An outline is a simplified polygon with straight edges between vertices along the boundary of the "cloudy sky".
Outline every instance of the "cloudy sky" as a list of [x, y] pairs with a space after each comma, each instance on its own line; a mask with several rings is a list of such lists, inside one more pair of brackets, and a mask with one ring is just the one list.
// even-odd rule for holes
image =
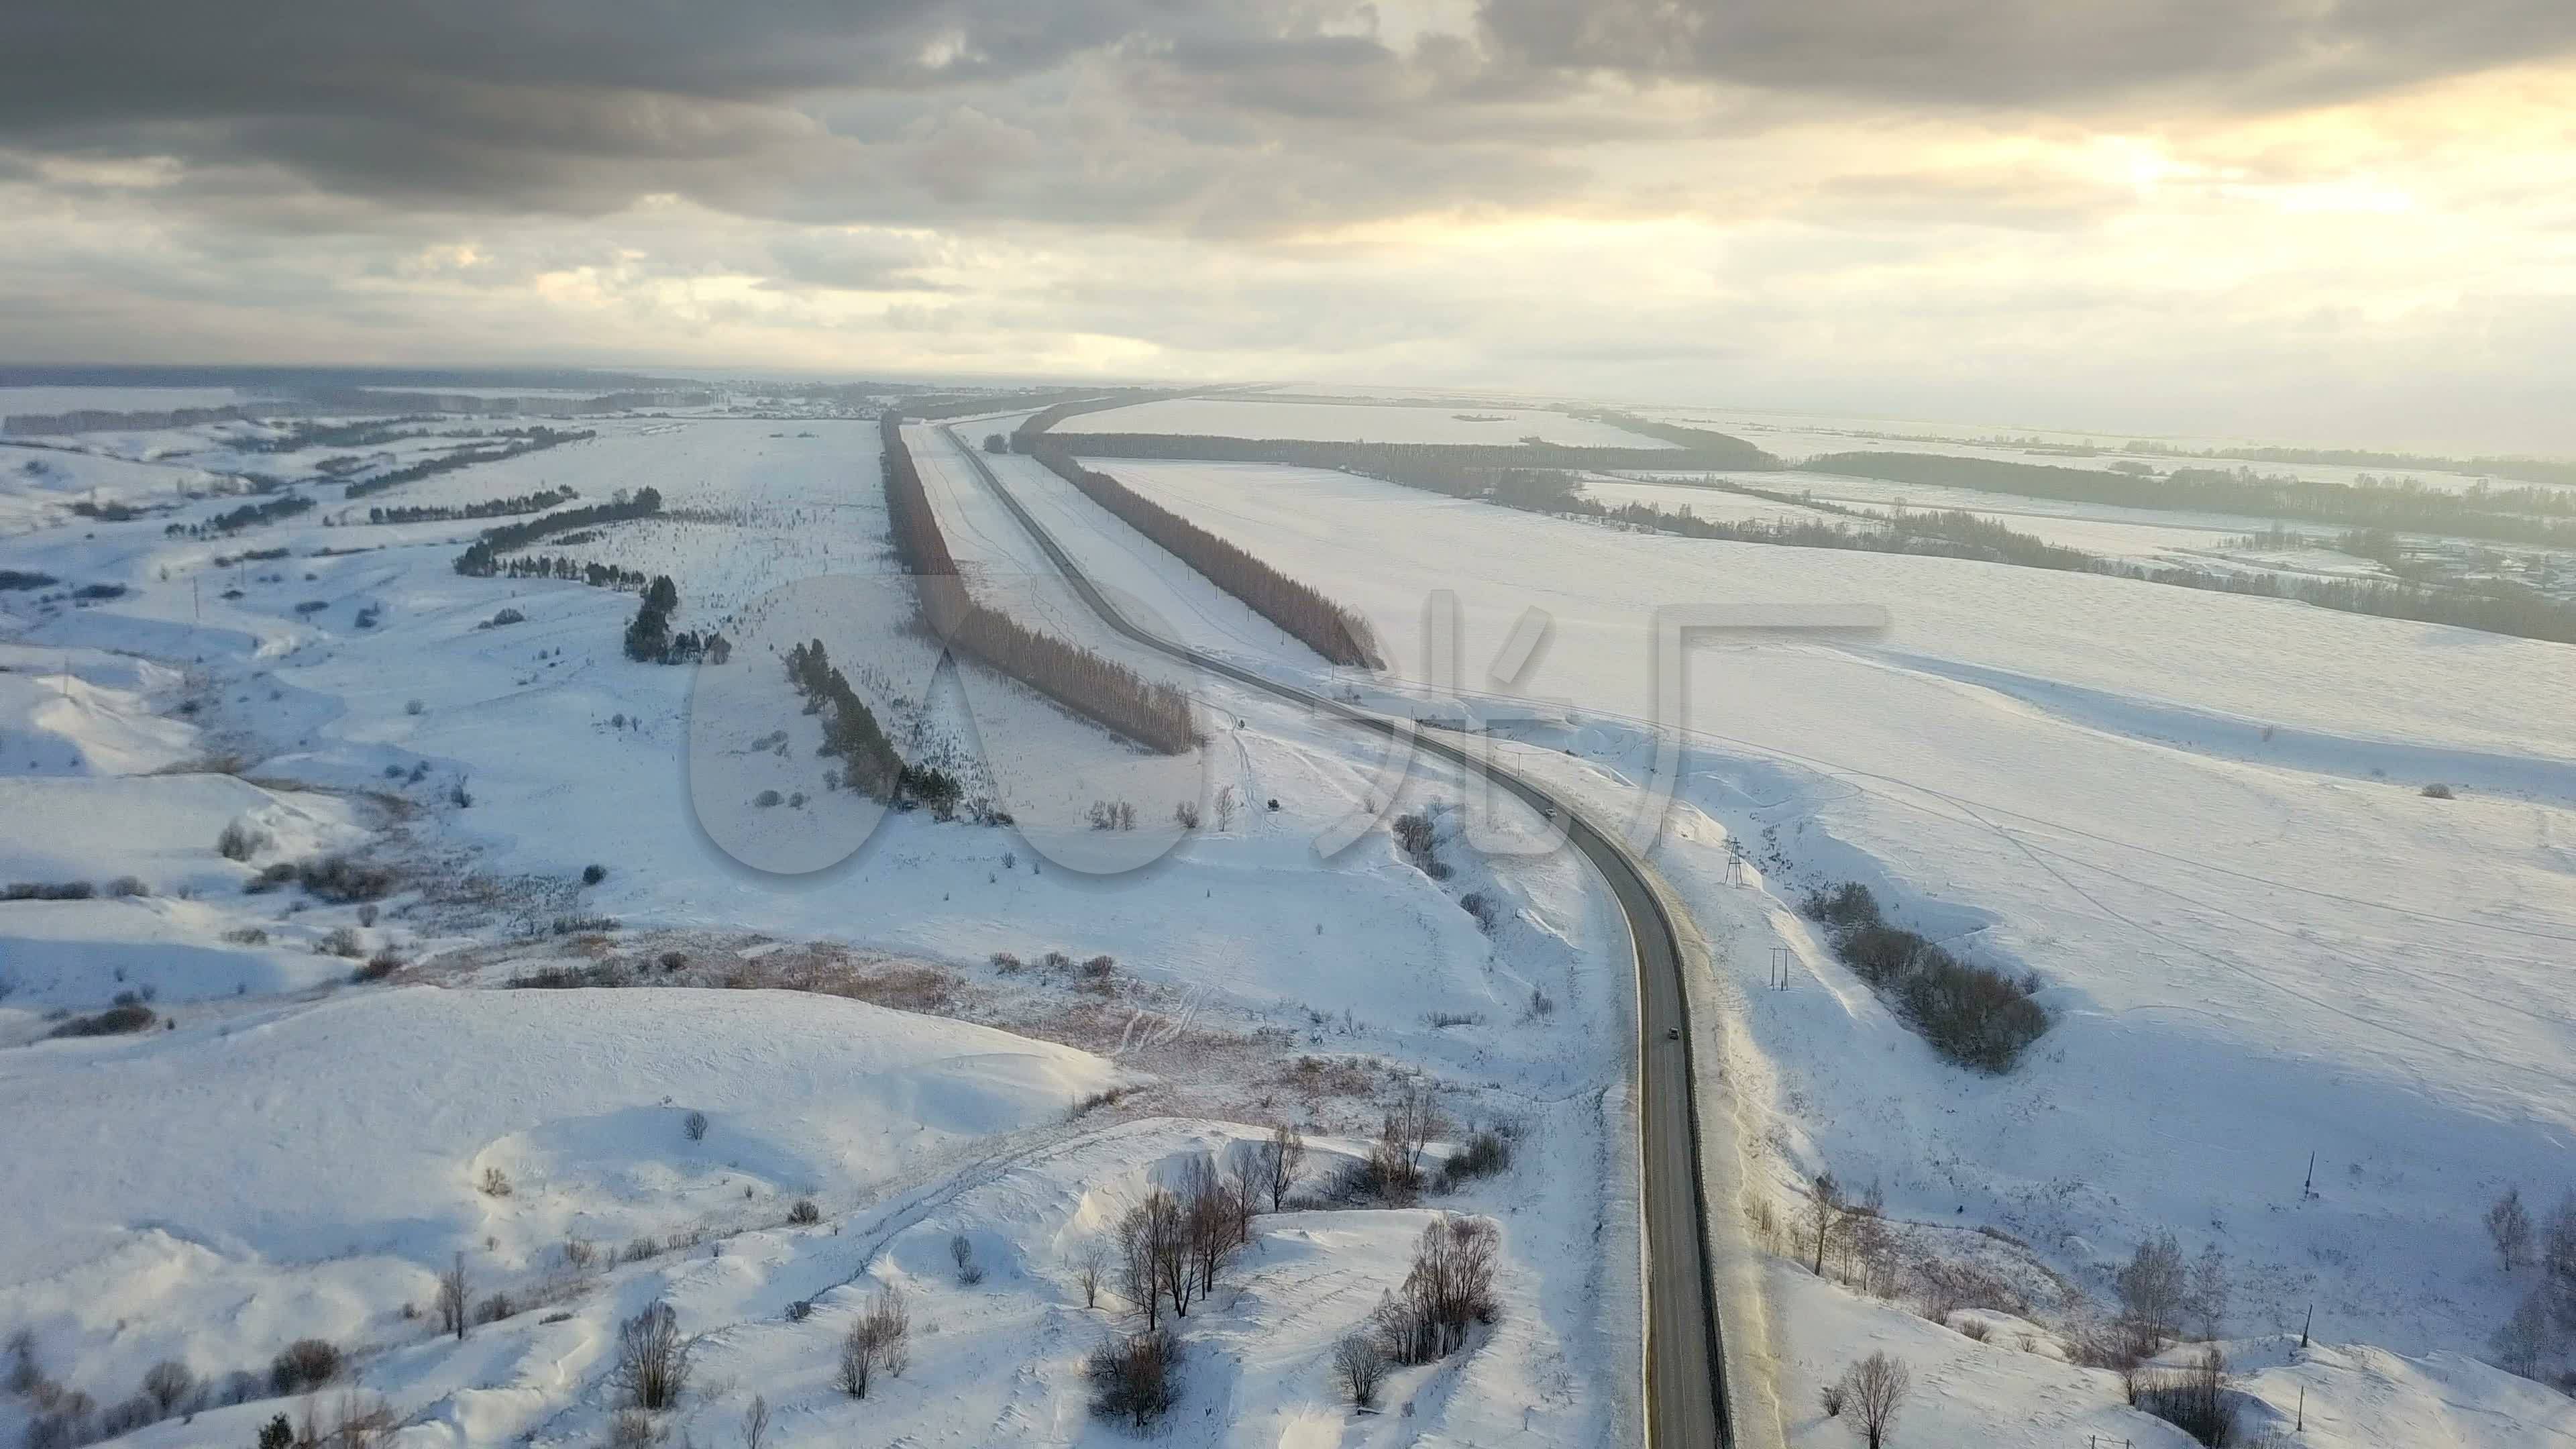
[[11, 360], [608, 363], [876, 374], [1343, 380], [2142, 431], [2576, 453], [2576, 8], [2558, 0], [736, 0], [18, 0], [0, 9], [0, 349]]

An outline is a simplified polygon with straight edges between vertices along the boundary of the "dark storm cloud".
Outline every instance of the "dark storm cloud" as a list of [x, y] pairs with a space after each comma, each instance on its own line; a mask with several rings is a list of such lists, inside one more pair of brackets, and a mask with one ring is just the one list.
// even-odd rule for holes
[[2203, 104], [2265, 107], [2355, 96], [2434, 77], [2576, 49], [2576, 6], [2565, 0], [1579, 0], [1484, 0], [1483, 21], [1500, 49], [1533, 65], [1605, 70], [1661, 78], [1959, 106], [2091, 107], [2161, 95]]

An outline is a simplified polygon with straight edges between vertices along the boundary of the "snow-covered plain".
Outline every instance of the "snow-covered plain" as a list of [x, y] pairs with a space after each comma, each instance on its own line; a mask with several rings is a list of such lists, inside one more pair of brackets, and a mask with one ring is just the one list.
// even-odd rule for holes
[[[1645, 729], [1654, 609], [1696, 602], [1882, 604], [1895, 621], [1877, 640], [1709, 642], [1692, 653], [1682, 767], [1655, 855], [1713, 939], [1742, 1042], [1783, 1204], [1805, 1171], [1882, 1184], [1900, 1217], [2005, 1229], [2098, 1300], [2114, 1262], [2152, 1231], [2219, 1247], [2236, 1266], [2235, 1333], [2295, 1332], [2312, 1301], [2321, 1337], [2413, 1355], [2479, 1353], [2524, 1286], [2499, 1276], [2475, 1219], [2506, 1183], [2549, 1201], [2576, 1176], [2575, 1035], [2558, 983], [2576, 927], [2576, 758], [2560, 725], [2576, 707], [2576, 655], [2546, 644], [2135, 583], [1949, 560], [1761, 547], [1635, 534], [1427, 495], [1337, 473], [1116, 459], [1098, 465], [1369, 615], [1416, 684], [1560, 703], [1492, 702], [1536, 769], [1556, 774], [1618, 820], [1663, 784]], [[1940, 1064], [1823, 946], [1793, 905], [1815, 883], [1863, 880], [1916, 929], [2002, 967], [2037, 970], [2056, 1023], [2013, 1076], [1986, 1080]], [[1456, 589], [1466, 618], [1465, 681], [1428, 680], [1419, 622], [1429, 588]], [[1484, 662], [1527, 608], [1543, 610], [1551, 633], [1537, 663], [1515, 683], [1484, 679]], [[1959, 1421], [1998, 1433], [2027, 1406], [2009, 1396]], [[1811, 1344], [1807, 1297], [1782, 1294], [1790, 1342]], [[2542, 1417], [2480, 1442], [2531, 1442], [2566, 1422]], [[1747, 886], [1728, 885], [1730, 837], [1758, 862]], [[1761, 990], [1786, 952], [1793, 990]], [[2428, 783], [2463, 786], [2456, 801], [2423, 798]]]
[[[1452, 878], [1432, 881], [1376, 830], [1324, 860], [1316, 836], [1387, 797], [1342, 732], [1254, 696], [1195, 684], [1211, 733], [1187, 776], [1206, 819], [1149, 868], [1101, 877], [1061, 867], [1040, 832], [887, 815], [825, 785], [817, 738], [769, 648], [822, 635], [913, 758], [973, 759], [1069, 790], [1083, 762], [1133, 752], [1011, 683], [925, 655], [887, 551], [875, 428], [862, 422], [600, 419], [599, 438], [390, 490], [223, 540], [166, 534], [239, 501], [178, 486], [240, 463], [216, 429], [99, 438], [73, 465], [140, 468], [165, 510], [120, 523], [31, 508], [0, 561], [63, 583], [0, 596], [0, 881], [138, 880], [144, 895], [0, 902], [0, 1142], [15, 1210], [0, 1219], [0, 1329], [30, 1328], [45, 1372], [110, 1404], [167, 1356], [218, 1382], [310, 1334], [352, 1351], [350, 1383], [392, 1405], [405, 1446], [598, 1443], [615, 1402], [605, 1379], [619, 1321], [660, 1296], [699, 1342], [701, 1385], [663, 1432], [722, 1443], [755, 1393], [778, 1412], [772, 1444], [1123, 1442], [1087, 1413], [1082, 1358], [1127, 1320], [1115, 1299], [1083, 1309], [1072, 1264], [1149, 1186], [1285, 1117], [1308, 1124], [1317, 1178], [1358, 1149], [1393, 1083], [1426, 1072], [1463, 1122], [1509, 1126], [1530, 1145], [1506, 1175], [1427, 1203], [1503, 1224], [1502, 1314], [1459, 1357], [1395, 1377], [1383, 1417], [1354, 1417], [1329, 1383], [1330, 1346], [1401, 1279], [1424, 1209], [1265, 1214], [1241, 1266], [1191, 1323], [1178, 1437], [1201, 1444], [1395, 1443], [1412, 1433], [1601, 1446], [1635, 1438], [1637, 1262], [1625, 1080], [1631, 1006], [1615, 915], [1568, 859], [1485, 862], [1451, 842]], [[364, 524], [365, 505], [465, 504], [561, 483], [591, 503], [649, 483], [666, 511], [548, 551], [676, 578], [679, 628], [725, 630], [743, 650], [707, 672], [626, 661], [617, 648], [634, 596], [560, 581], [460, 578], [449, 561], [484, 523]], [[909, 1296], [917, 1335], [913, 1369], [858, 1404], [829, 1386], [833, 1348], [854, 1310], [883, 1285]], [[261, 870], [344, 854], [395, 872], [380, 901], [247, 887]], [[459, 1344], [435, 1333], [431, 1275], [463, 1253], [476, 1286], [521, 1306]], [[248, 1443], [285, 1401], [261, 1398], [136, 1431], [134, 1444]], [[1001, 551], [1016, 547], [952, 459], [928, 462], [946, 526]], [[141, 1035], [45, 1039], [124, 992], [158, 1014]], [[613, 969], [626, 989], [513, 990], [536, 973]], [[1167, 558], [1147, 567], [1157, 607], [1198, 599]], [[1238, 627], [1236, 645], [1308, 669], [1295, 644]], [[947, 1263], [951, 1236], [971, 1241], [987, 1277], [961, 1285]], [[1420, 778], [1407, 806], [1455, 800], [1457, 781]], [[0, 1395], [0, 1437], [19, 1433], [32, 1401]], [[787, 874], [756, 868], [762, 844], [804, 850]], [[841, 608], [814, 608], [795, 585], [838, 580]], [[1111, 957], [1099, 980], [1043, 961]], [[254, 841], [243, 860], [215, 848], [235, 823]], [[127, 592], [85, 603], [65, 591], [95, 582]], [[351, 979], [375, 955], [391, 981]]]

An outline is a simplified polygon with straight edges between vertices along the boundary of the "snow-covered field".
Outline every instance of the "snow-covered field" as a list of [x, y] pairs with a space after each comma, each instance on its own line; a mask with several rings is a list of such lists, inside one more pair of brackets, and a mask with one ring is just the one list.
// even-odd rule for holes
[[1272, 439], [1448, 444], [1481, 443], [1509, 446], [1532, 438], [1567, 446], [1666, 448], [1673, 445], [1603, 423], [1542, 409], [1503, 409], [1462, 404], [1453, 407], [1398, 403], [1272, 401], [1254, 397], [1170, 399], [1068, 418], [1059, 427], [1064, 433], [1125, 432]]
[[[2416, 1356], [2477, 1353], [2525, 1285], [2500, 1277], [2475, 1221], [2505, 1184], [2551, 1201], [2569, 1177], [2576, 1032], [2555, 984], [2576, 923], [2576, 756], [2559, 725], [2576, 707], [2576, 656], [2552, 645], [2142, 584], [1948, 560], [1785, 549], [1628, 534], [1323, 472], [1118, 459], [1100, 466], [1371, 616], [1408, 679], [1427, 681], [1419, 622], [1427, 588], [1455, 588], [1466, 615], [1466, 691], [1494, 691], [1483, 664], [1526, 608], [1545, 611], [1550, 639], [1511, 695], [1546, 701], [1512, 731], [1545, 749], [1527, 754], [1622, 819], [1660, 779], [1645, 735], [1653, 610], [1692, 602], [1883, 604], [1895, 622], [1875, 641], [1712, 642], [1693, 651], [1686, 707], [1690, 741], [1656, 856], [1716, 942], [1756, 1071], [1783, 1203], [1801, 1171], [1881, 1184], [1900, 1217], [2004, 1229], [2095, 1298], [2107, 1297], [2109, 1266], [2158, 1229], [2222, 1250], [2235, 1266], [2234, 1333], [2296, 1332], [2312, 1301], [2320, 1336]], [[2056, 1024], [2013, 1076], [1986, 1080], [1940, 1064], [1823, 946], [1793, 904], [1814, 883], [1865, 881], [1913, 927], [2001, 967], [2037, 970]], [[1728, 837], [1757, 860], [1753, 886], [1729, 887]], [[2567, 1422], [2543, 1417], [2481, 1442], [2530, 1442]], [[1808, 1343], [1804, 1297], [1783, 1294], [1791, 1342]], [[1779, 951], [1792, 960], [1791, 991], [1761, 991]], [[2424, 799], [2429, 783], [2459, 786], [2458, 800]]]
[[[1883, 515], [1896, 509], [1962, 511], [2048, 542], [2131, 563], [2208, 565], [2226, 559], [2254, 559], [2257, 551], [2221, 548], [2261, 527], [2252, 519], [2030, 499], [2005, 509], [1993, 506], [1996, 495], [1946, 488], [1917, 488], [1828, 474], [1726, 474], [1727, 479], [1769, 492], [1788, 493]], [[1837, 519], [1843, 515], [1679, 482], [1648, 482], [1592, 477], [1583, 482], [1586, 495], [1613, 506], [1633, 502], [1668, 511], [1688, 510], [1711, 520]], [[2352, 572], [2385, 572], [2367, 561], [2340, 556]]]
[[[2257, 473], [2341, 485], [2406, 476], [2438, 491], [2461, 492], [2480, 485], [2482, 476], [2439, 469], [2259, 460], [2225, 456], [2228, 450], [2263, 446], [2255, 440], [2190, 437], [2155, 439], [2018, 426], [1965, 426], [1915, 420], [1728, 410], [1638, 406], [1637, 414], [1660, 421], [1733, 433], [1790, 462], [1838, 452], [1917, 452], [2036, 465], [2107, 471], [2120, 462], [2145, 463], [2160, 474], [2180, 467], [2233, 471], [2245, 467]], [[2220, 456], [2205, 457], [2123, 451], [2130, 441], [2157, 441], [2192, 453], [2211, 452]], [[2001, 437], [2031, 440], [2026, 444], [1987, 441]]]
[[[1083, 1359], [1133, 1317], [1112, 1293], [1085, 1309], [1074, 1265], [1149, 1188], [1288, 1119], [1309, 1132], [1308, 1192], [1366, 1145], [1384, 1095], [1421, 1073], [1458, 1122], [1517, 1134], [1518, 1164], [1415, 1208], [1263, 1213], [1241, 1261], [1190, 1319], [1177, 1437], [1211, 1445], [1456, 1441], [1607, 1445], [1635, 1438], [1637, 1263], [1626, 1083], [1631, 1001], [1616, 915], [1570, 859], [1481, 860], [1452, 839], [1435, 882], [1374, 829], [1325, 860], [1316, 837], [1388, 798], [1342, 732], [1251, 695], [1194, 683], [1211, 736], [1180, 777], [1198, 829], [1140, 793], [1154, 864], [1106, 876], [1063, 867], [1087, 842], [1047, 837], [1049, 809], [1089, 803], [1093, 764], [1135, 753], [1008, 681], [938, 661], [909, 630], [909, 587], [889, 570], [875, 428], [865, 422], [602, 419], [597, 439], [405, 485], [356, 504], [451, 506], [568, 484], [588, 503], [650, 484], [665, 513], [531, 549], [675, 577], [678, 628], [727, 632], [740, 652], [706, 671], [627, 661], [617, 645], [636, 596], [557, 580], [459, 577], [449, 561], [485, 523], [344, 524], [336, 483], [310, 514], [222, 539], [168, 535], [240, 501], [170, 485], [241, 463], [218, 429], [87, 439], [71, 466], [151, 469], [165, 509], [124, 523], [28, 508], [0, 563], [61, 580], [0, 601], [0, 882], [94, 886], [88, 898], [0, 901], [0, 1143], [14, 1211], [0, 1217], [0, 1331], [28, 1328], [44, 1374], [114, 1406], [163, 1358], [219, 1387], [206, 1412], [134, 1431], [136, 1445], [242, 1444], [295, 1400], [268, 1398], [269, 1358], [295, 1338], [326, 1337], [352, 1355], [343, 1383], [387, 1401], [404, 1445], [593, 1444], [606, 1437], [618, 1324], [658, 1297], [698, 1343], [698, 1386], [660, 1427], [669, 1442], [728, 1443], [754, 1394], [776, 1411], [772, 1444], [1124, 1442], [1088, 1411]], [[1396, 1286], [1432, 1209], [1491, 1214], [1503, 1232], [1497, 1320], [1441, 1365], [1397, 1371], [1382, 1416], [1356, 1418], [1330, 1382], [1331, 1347]], [[817, 735], [770, 650], [822, 636], [912, 759], [980, 762], [1020, 829], [889, 814], [825, 785]], [[913, 1367], [857, 1403], [831, 1385], [834, 1346], [881, 1286], [911, 1302]], [[923, 436], [937, 507], [985, 584], [1028, 560], [999, 509]], [[462, 1254], [474, 1289], [515, 1307], [458, 1342], [437, 1332], [434, 1276]], [[1177, 614], [1217, 596], [1146, 550], [1135, 592]], [[260, 878], [340, 857], [389, 876], [357, 892]], [[120, 998], [152, 1015], [141, 1033], [52, 1039]], [[1295, 644], [1235, 620], [1233, 647], [1307, 669]], [[1106, 648], [1067, 600], [1031, 601], [1043, 623]], [[35, 1400], [0, 1394], [0, 1438], [34, 1421]], [[1456, 780], [1410, 783], [1408, 809], [1456, 800]], [[963, 1284], [948, 1257], [960, 1235], [985, 1273]], [[235, 1371], [258, 1376], [250, 1402], [227, 1404]], [[553, 973], [591, 989], [513, 989]], [[289, 478], [312, 460], [255, 454]]]
[[[600, 1442], [619, 1323], [662, 1299], [697, 1345], [698, 1385], [659, 1426], [667, 1442], [727, 1443], [755, 1394], [773, 1406], [772, 1444], [1115, 1444], [1129, 1436], [1088, 1413], [1083, 1358], [1134, 1319], [1114, 1296], [1085, 1308], [1076, 1267], [1144, 1194], [1292, 1119], [1308, 1130], [1316, 1182], [1365, 1149], [1386, 1093], [1421, 1073], [1459, 1122], [1516, 1133], [1514, 1165], [1420, 1206], [1263, 1213], [1243, 1257], [1192, 1316], [1174, 1439], [1205, 1445], [1622, 1444], [1638, 1437], [1631, 992], [1616, 914], [1572, 857], [1470, 848], [1458, 780], [1217, 680], [1186, 680], [1208, 739], [1186, 757], [1150, 757], [917, 636], [887, 548], [875, 426], [858, 420], [584, 419], [598, 437], [347, 501], [319, 482], [313, 512], [223, 538], [184, 532], [241, 501], [239, 474], [306, 480], [335, 448], [260, 451], [261, 424], [95, 436], [0, 452], [0, 566], [58, 580], [0, 598], [0, 882], [68, 898], [0, 900], [0, 1330], [29, 1328], [47, 1375], [115, 1405], [155, 1361], [260, 1377], [255, 1398], [134, 1430], [135, 1445], [244, 1444], [289, 1401], [266, 1396], [269, 1357], [307, 1335], [341, 1344], [410, 1447]], [[1672, 790], [1654, 857], [1717, 950], [1699, 1028], [1724, 1049], [1781, 1223], [1804, 1172], [1878, 1184], [1916, 1249], [1954, 1242], [2005, 1268], [2016, 1301], [1973, 1304], [1985, 1342], [1808, 1277], [1776, 1225], [1771, 1307], [1791, 1443], [1848, 1443], [1814, 1391], [1871, 1346], [1907, 1357], [1920, 1384], [1905, 1442], [2176, 1444], [2064, 1341], [2106, 1299], [2109, 1266], [2158, 1229], [2226, 1253], [2236, 1289], [2225, 1324], [2253, 1421], [2306, 1395], [2312, 1441], [2517, 1446], [2576, 1438], [2568, 1399], [2472, 1361], [2521, 1286], [2497, 1275], [2474, 1217], [2507, 1181], [2546, 1204], [2568, 1180], [2576, 1032], [2557, 980], [2576, 927], [2576, 667], [2552, 645], [2031, 569], [1646, 537], [1303, 470], [1116, 461], [1110, 471], [1370, 615], [1397, 661], [1386, 679], [1336, 672], [1020, 455], [985, 461], [1135, 616], [1236, 661], [1401, 708], [1450, 683], [1539, 771], [1612, 820]], [[2011, 1077], [1977, 1078], [1938, 1062], [1794, 912], [1809, 885], [1864, 880], [1910, 925], [1990, 964], [2037, 971], [2056, 1024]], [[365, 506], [460, 506], [562, 485], [590, 504], [649, 484], [665, 512], [531, 549], [675, 579], [678, 628], [727, 634], [734, 660], [700, 670], [630, 662], [617, 647], [635, 595], [556, 580], [459, 577], [449, 563], [484, 521], [366, 525]], [[1496, 1321], [1443, 1364], [1397, 1372], [1382, 1415], [1354, 1415], [1331, 1382], [1331, 1348], [1397, 1283], [1432, 1208], [1490, 1214], [1503, 1238]], [[1086, 415], [1081, 426], [1256, 436], [1648, 444], [1552, 411], [1224, 398]], [[820, 637], [908, 758], [950, 766], [1015, 829], [892, 812], [835, 789], [776, 654]], [[1080, 608], [940, 428], [906, 430], [970, 586], [1066, 638], [1159, 671]], [[1705, 601], [1884, 605], [1883, 637], [1717, 640], [1693, 651], [1680, 769], [1665, 775], [1645, 725], [1653, 609]], [[2205, 549], [2220, 521], [2015, 504], [2006, 523], [2127, 557]], [[881, 1288], [911, 1304], [913, 1364], [857, 1402], [831, 1384], [838, 1338]], [[463, 1254], [475, 1292], [514, 1300], [460, 1343], [436, 1331], [433, 1276]], [[1466, 680], [1429, 681], [1423, 608], [1441, 586], [1464, 605]], [[1591, 489], [1740, 518], [1803, 510], [1676, 485], [1592, 481]], [[1490, 652], [1533, 605], [1549, 628], [1525, 675], [1488, 678]], [[1404, 859], [1382, 817], [1432, 810], [1444, 880]], [[492, 424], [455, 419], [380, 449], [406, 462]], [[123, 998], [148, 1031], [53, 1039]], [[1135, 831], [1083, 828], [1100, 798], [1139, 804]], [[0, 1395], [0, 1438], [34, 1419], [33, 1399]], [[128, 522], [71, 513], [90, 498], [151, 510]], [[2285, 1349], [2313, 1303], [2318, 1347]]]

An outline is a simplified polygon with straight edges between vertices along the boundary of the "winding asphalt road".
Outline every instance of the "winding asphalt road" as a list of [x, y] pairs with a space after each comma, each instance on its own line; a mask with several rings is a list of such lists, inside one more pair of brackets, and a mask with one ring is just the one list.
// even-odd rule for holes
[[[1540, 812], [1554, 811], [1569, 839], [1608, 884], [1627, 921], [1638, 973], [1645, 1273], [1645, 1408], [1648, 1443], [1677, 1449], [1737, 1445], [1707, 1246], [1708, 1208], [1703, 1188], [1696, 1072], [1682, 974], [1686, 957], [1681, 934], [1643, 865], [1621, 844], [1538, 783], [1435, 737], [1414, 731], [1414, 746], [1486, 773]], [[944, 426], [939, 430], [1035, 540], [1086, 604], [1118, 634], [1200, 670], [1279, 697], [1372, 733], [1398, 739], [1397, 723], [1339, 700], [1295, 688], [1149, 632], [1127, 619], [973, 450]]]

